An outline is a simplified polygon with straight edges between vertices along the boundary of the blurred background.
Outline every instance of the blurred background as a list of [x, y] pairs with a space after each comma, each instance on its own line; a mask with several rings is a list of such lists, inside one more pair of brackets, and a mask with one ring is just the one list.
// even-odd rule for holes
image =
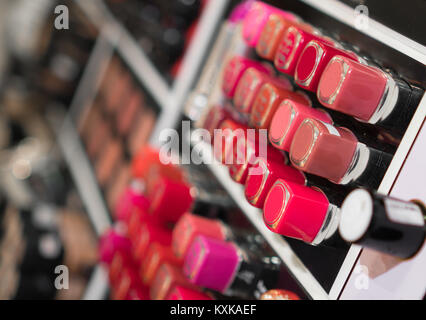
[[[98, 237], [104, 229], [96, 225], [96, 219], [87, 212], [88, 207], [96, 210], [96, 204], [84, 202], [97, 197], [83, 180], [76, 180], [70, 170], [70, 159], [64, 159], [63, 148], [65, 144], [72, 156], [72, 163], [83, 176], [88, 168], [80, 165], [87, 162], [86, 153], [79, 151], [81, 141], [74, 131], [70, 132], [67, 119], [74, 120], [71, 105], [99, 32], [75, 1], [37, 0], [0, 0], [0, 299], [82, 299], [96, 275]], [[171, 83], [179, 70], [182, 56], [190, 40], [204, 1], [136, 1], [104, 1], [107, 8], [124, 24], [167, 81]], [[105, 155], [110, 163], [93, 164], [89, 169], [106, 184], [99, 195], [107, 205], [106, 211], [112, 211], [118, 196], [129, 180], [128, 165], [122, 158], [119, 166], [113, 162], [114, 155]], [[122, 131], [131, 125], [131, 119], [137, 118], [144, 122], [143, 129], [120, 141], [128, 146], [119, 147], [130, 153], [127, 159], [147, 141], [158, 111], [150, 99], [140, 90], [138, 99], [142, 111], [136, 114], [130, 110], [118, 126]], [[65, 264], [69, 273], [69, 290], [56, 290], [55, 285], [55, 267]], [[55, 7], [64, 4], [69, 12], [69, 29], [58, 29], [55, 25]], [[106, 139], [99, 126], [92, 129], [91, 143], [101, 142]], [[100, 225], [106, 227], [110, 221], [108, 217], [99, 217]], [[116, 57], [112, 65], [121, 64]], [[121, 182], [119, 187], [115, 183], [119, 178]], [[108, 140], [111, 146], [116, 141]]]

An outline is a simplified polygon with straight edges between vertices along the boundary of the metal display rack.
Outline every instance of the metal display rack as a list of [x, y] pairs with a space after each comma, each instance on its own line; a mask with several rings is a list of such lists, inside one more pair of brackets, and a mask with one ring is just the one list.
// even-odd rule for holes
[[[188, 94], [195, 82], [203, 62], [207, 55], [207, 50], [230, 2], [226, 0], [210, 1], [202, 16], [192, 44], [185, 55], [181, 70], [172, 87], [168, 86], [166, 82], [126, 29], [116, 20], [100, 0], [87, 1], [77, 0], [82, 9], [97, 25], [100, 30], [104, 30], [101, 35], [72, 104], [78, 105], [83, 99], [87, 99], [90, 90], [94, 91], [92, 73], [100, 68], [95, 63], [101, 51], [105, 54], [105, 41], [118, 51], [158, 104], [162, 111], [151, 138], [151, 144], [159, 145], [159, 134], [163, 128], [175, 128], [182, 115], [183, 105]], [[260, 210], [253, 207], [245, 200], [243, 189], [229, 177], [228, 171], [220, 164], [215, 162], [207, 165], [211, 171], [243, 212], [284, 262], [289, 271], [312, 299], [337, 299], [352, 268], [360, 252], [360, 247], [352, 245], [329, 293], [322, 287], [283, 237], [274, 234], [265, 227]], [[80, 158], [87, 159], [76, 131], [71, 122], [65, 121], [65, 125], [61, 128], [59, 141], [70, 168], [96, 230], [100, 233], [109, 223], [109, 215], [101, 197], [84, 197], [85, 189], [90, 188], [90, 194], [100, 194], [94, 175], [88, 171], [89, 166], [85, 161], [77, 163], [73, 160], [79, 154]], [[362, 31], [366, 36], [375, 39], [409, 57], [426, 65], [426, 48], [404, 36], [375, 21], [370, 21], [369, 29]], [[426, 98], [423, 98], [383, 180], [379, 188], [379, 192], [388, 193], [406, 157], [426, 115]], [[353, 8], [334, 0], [299, 0], [304, 3], [354, 29]], [[105, 275], [97, 269], [84, 298], [93, 299], [101, 298], [95, 293], [107, 289]], [[211, 147], [205, 144], [202, 151], [206, 156], [211, 152]]]

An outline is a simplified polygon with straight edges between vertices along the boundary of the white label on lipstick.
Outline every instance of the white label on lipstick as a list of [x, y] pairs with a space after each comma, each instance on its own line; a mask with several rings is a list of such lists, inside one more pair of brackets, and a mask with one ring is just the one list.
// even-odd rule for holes
[[330, 134], [335, 135], [340, 137], [340, 135], [337, 129], [333, 126], [327, 123], [321, 121], [327, 128]]
[[417, 205], [392, 199], [385, 199], [384, 203], [387, 215], [390, 221], [397, 223], [408, 225], [419, 226], [421, 227], [424, 226], [424, 220], [423, 213]]

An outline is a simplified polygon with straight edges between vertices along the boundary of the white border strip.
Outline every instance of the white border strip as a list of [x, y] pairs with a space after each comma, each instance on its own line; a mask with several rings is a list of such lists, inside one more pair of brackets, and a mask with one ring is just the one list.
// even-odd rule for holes
[[[406, 55], [426, 65], [426, 47], [386, 26], [370, 18], [369, 21], [369, 25], [368, 29], [359, 31], [383, 43], [392, 48], [397, 50]], [[299, 0], [305, 3], [350, 26], [356, 29], [355, 24], [355, 18], [354, 9], [336, 0]]]
[[97, 265], [94, 271], [92, 271], [91, 277], [83, 297], [82, 296], [82, 300], [104, 300], [108, 287], [108, 276], [107, 272], [101, 265]]

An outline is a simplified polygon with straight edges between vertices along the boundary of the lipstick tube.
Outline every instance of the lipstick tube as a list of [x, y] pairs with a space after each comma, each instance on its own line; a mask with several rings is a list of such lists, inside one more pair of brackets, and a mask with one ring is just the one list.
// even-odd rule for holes
[[108, 265], [112, 262], [115, 252], [122, 251], [130, 253], [131, 251], [131, 243], [129, 238], [124, 235], [113, 229], [111, 229], [104, 233], [101, 237], [99, 243], [99, 251], [100, 261]]
[[235, 56], [230, 58], [225, 67], [223, 77], [222, 84], [222, 88], [225, 95], [229, 98], [233, 98], [235, 93], [236, 88], [243, 74], [248, 68], [252, 68], [257, 70], [263, 73], [270, 73], [269, 69], [264, 66], [259, 62], [240, 56]]
[[138, 210], [138, 209], [146, 211], [149, 207], [149, 201], [143, 194], [144, 189], [144, 185], [142, 181], [136, 179], [131, 182], [129, 187], [123, 192], [118, 201], [115, 210], [115, 215], [117, 220], [123, 222], [128, 223], [134, 210]]
[[242, 114], [248, 116], [250, 115], [253, 103], [261, 87], [266, 83], [271, 83], [275, 84], [280, 87], [284, 88], [290, 91], [293, 89], [290, 82], [287, 78], [279, 77], [281, 78], [276, 78], [252, 68], [248, 68], [244, 73], [241, 79], [238, 84], [234, 97], [233, 104], [236, 110]]
[[339, 227], [339, 231], [342, 238], [347, 241], [359, 245], [404, 259], [408, 259], [414, 256], [422, 248], [425, 241], [425, 226], [426, 210], [423, 204], [412, 202], [404, 201], [383, 195], [378, 194], [372, 191], [364, 189], [357, 189], [350, 193], [343, 203], [341, 211], [341, 217]]
[[294, 78], [296, 83], [301, 87], [309, 91], [316, 92], [320, 78], [325, 68], [329, 62], [334, 56], [339, 55], [349, 59], [357, 61], [359, 58], [355, 53], [339, 49], [321, 41], [315, 40], [311, 40], [304, 48], [299, 58], [296, 66]]
[[213, 138], [212, 143], [214, 142], [214, 130], [219, 129], [221, 125], [226, 119], [230, 119], [232, 117], [227, 110], [223, 106], [219, 105], [214, 105], [205, 110], [203, 115], [197, 123], [197, 127], [203, 128], [207, 130]]
[[261, 296], [260, 300], [301, 300], [299, 296], [291, 291], [278, 289], [274, 289], [266, 292]]
[[148, 145], [144, 145], [132, 159], [132, 173], [134, 178], [137, 178], [145, 182], [145, 186], [148, 190], [149, 186], [146, 182], [147, 178], [151, 175], [155, 174], [167, 177], [173, 180], [179, 181], [183, 180], [183, 175], [179, 167], [171, 164], [164, 165], [160, 160], [159, 150], [155, 148]]
[[352, 184], [370, 187], [376, 189], [378, 188], [382, 179], [385, 174], [392, 159], [392, 155], [366, 146], [365, 144], [359, 142], [353, 133], [348, 129], [341, 127], [336, 127], [321, 121], [308, 118], [304, 120], [295, 133], [290, 150], [290, 159], [293, 165], [300, 170], [325, 178], [334, 183], [345, 185], [350, 183]]
[[321, 109], [315, 109], [306, 105], [295, 102], [287, 99], [282, 102], [272, 118], [269, 130], [269, 140], [275, 148], [286, 151], [290, 151], [291, 143], [295, 133], [303, 121], [308, 118], [316, 119], [333, 125], [333, 121], [328, 113]]
[[264, 158], [258, 157], [254, 165], [250, 170], [245, 186], [245, 196], [250, 204], [258, 208], [263, 208], [266, 197], [270, 189], [274, 184], [276, 180], [281, 179], [304, 185], [306, 181], [304, 174], [292, 167], [281, 162], [272, 160], [268, 158]]
[[169, 294], [173, 288], [178, 286], [187, 288], [193, 290], [197, 290], [197, 287], [190, 283], [182, 273], [182, 271], [177, 267], [166, 263], [161, 266], [156, 274], [153, 282], [150, 288], [150, 296], [152, 300], [164, 300]]
[[141, 225], [135, 238], [132, 239], [132, 255], [136, 261], [142, 261], [146, 255], [149, 247], [152, 243], [156, 243], [160, 245], [166, 246], [170, 246], [172, 242], [172, 234], [171, 230], [165, 228], [148, 222], [143, 222]]
[[263, 211], [263, 216], [265, 224], [272, 232], [303, 241], [312, 245], [317, 245], [321, 244], [339, 247], [345, 246], [337, 232], [340, 215], [339, 208], [335, 205], [330, 203], [325, 195], [320, 189], [316, 189], [281, 179], [278, 179], [270, 190], [265, 201]]
[[220, 29], [219, 34], [215, 42], [195, 89], [190, 95], [185, 105], [185, 114], [192, 120], [198, 121], [202, 115], [204, 110], [209, 105], [209, 100], [216, 86], [221, 74], [222, 70], [223, 69], [216, 67], [225, 60], [230, 48], [235, 53], [245, 55], [246, 51], [246, 48], [236, 48], [241, 39], [236, 40], [236, 34], [241, 32], [241, 28], [240, 23], [250, 8], [250, 4], [242, 3], [235, 7], [228, 20], [223, 23]]
[[279, 46], [281, 40], [285, 32], [290, 26], [294, 26], [299, 27], [306, 31], [310, 32], [314, 32], [314, 28], [309, 25], [300, 21], [295, 21], [289, 20], [279, 14], [271, 14], [268, 19], [261, 33], [258, 41], [256, 47], [256, 51], [259, 56], [265, 59], [273, 61]]
[[186, 212], [190, 210], [194, 200], [194, 195], [190, 185], [184, 182], [171, 180], [165, 177], [159, 177], [153, 185], [152, 191], [148, 196], [151, 202], [150, 207], [148, 211], [152, 218], [162, 223], [175, 222]]
[[246, 42], [249, 46], [254, 48], [258, 42], [262, 31], [267, 23], [269, 18], [273, 14], [278, 15], [283, 17], [290, 21], [298, 21], [301, 19], [292, 13], [284, 11], [272, 6], [266, 4], [260, 1], [255, 1], [252, 5], [244, 20], [243, 25], [243, 37]]
[[164, 177], [159, 177], [154, 184], [151, 193], [147, 196], [151, 201], [151, 205], [148, 212], [153, 219], [159, 223], [164, 225], [177, 222], [185, 212], [191, 212], [203, 215], [218, 216], [227, 208], [231, 207], [233, 204], [228, 195], [220, 189], [215, 187], [217, 184], [212, 185], [202, 184], [192, 178], [187, 182], [179, 181], [173, 181]]
[[139, 275], [145, 285], [150, 286], [160, 266], [166, 263], [179, 267], [182, 265], [182, 260], [175, 256], [171, 247], [162, 245], [154, 242], [149, 247], [144, 258], [141, 262], [139, 271]]
[[194, 290], [179, 286], [177, 286], [172, 289], [168, 295], [165, 300], [182, 300], [186, 301], [209, 300], [214, 300], [210, 295]]
[[127, 233], [130, 239], [133, 241], [138, 238], [139, 233], [141, 225], [144, 223], [148, 223], [160, 225], [159, 221], [158, 221], [150, 216], [147, 209], [141, 208], [134, 208], [131, 213], [128, 222], [126, 223], [127, 229]]
[[288, 157], [283, 153], [270, 146], [267, 141], [266, 134], [256, 131], [254, 137], [248, 133], [245, 137], [240, 137], [240, 139], [244, 139], [243, 143], [237, 143], [234, 149], [233, 162], [229, 167], [229, 172], [232, 179], [238, 183], [245, 185], [250, 169], [255, 165], [256, 159], [261, 156], [281, 163], [288, 164]]
[[196, 237], [200, 235], [215, 239], [226, 241], [232, 240], [236, 242], [242, 242], [247, 243], [253, 246], [253, 248], [263, 248], [264, 241], [255, 236], [249, 231], [242, 229], [231, 228], [219, 219], [210, 219], [189, 213], [185, 213], [177, 223], [173, 229], [172, 248], [175, 255], [179, 258], [185, 257], [190, 246]]
[[113, 258], [109, 266], [108, 272], [109, 280], [112, 286], [116, 286], [117, 285], [121, 275], [122, 271], [126, 268], [131, 268], [135, 269], [137, 267], [136, 266], [131, 256], [131, 253], [123, 250], [117, 250], [114, 254]]
[[125, 267], [121, 272], [118, 279], [116, 284], [112, 287], [112, 291], [111, 295], [113, 300], [130, 300], [132, 297], [137, 296], [145, 300], [149, 299], [147, 288], [143, 286], [137, 275], [137, 273], [133, 268]]
[[340, 56], [336, 56], [330, 60], [320, 79], [317, 94], [320, 103], [329, 108], [352, 116], [361, 121], [379, 126], [398, 137], [402, 137], [411, 120], [424, 93], [424, 90], [408, 83], [404, 80], [391, 75], [377, 68], [362, 64], [347, 57]]
[[293, 76], [296, 70], [296, 66], [300, 56], [307, 43], [308, 43], [312, 40], [316, 40], [322, 42], [333, 45], [333, 41], [327, 38], [316, 35], [312, 33], [306, 31], [299, 27], [291, 26], [285, 32], [281, 40], [275, 55], [274, 62], [276, 68], [280, 71], [289, 75]]
[[243, 139], [248, 129], [248, 127], [231, 119], [227, 119], [220, 124], [219, 130], [215, 130], [214, 135], [214, 153], [215, 159], [221, 162], [222, 164], [231, 165], [234, 161], [233, 157], [234, 151], [233, 151], [236, 147], [239, 139]]
[[232, 231], [222, 222], [219, 220], [209, 219], [189, 213], [185, 213], [176, 224], [173, 230], [172, 243], [172, 248], [175, 255], [182, 258], [185, 256], [188, 249], [196, 236], [203, 235], [216, 239], [223, 240], [227, 240], [231, 238]]
[[253, 103], [253, 105], [250, 120], [250, 124], [254, 127], [260, 129], [269, 129], [270, 123], [275, 112], [278, 107], [283, 100], [289, 99], [299, 103], [304, 104], [311, 105], [309, 98], [300, 92], [293, 92], [281, 86], [277, 86], [276, 84], [266, 83], [260, 88], [258, 93]]
[[279, 278], [281, 261], [277, 257], [268, 258], [264, 258], [258, 253], [254, 254], [250, 251], [231, 242], [227, 242], [203, 236], [198, 236], [194, 240], [185, 258], [183, 271], [191, 283], [213, 290], [217, 291], [225, 295], [246, 298], [257, 298], [269, 288], [276, 286]]

